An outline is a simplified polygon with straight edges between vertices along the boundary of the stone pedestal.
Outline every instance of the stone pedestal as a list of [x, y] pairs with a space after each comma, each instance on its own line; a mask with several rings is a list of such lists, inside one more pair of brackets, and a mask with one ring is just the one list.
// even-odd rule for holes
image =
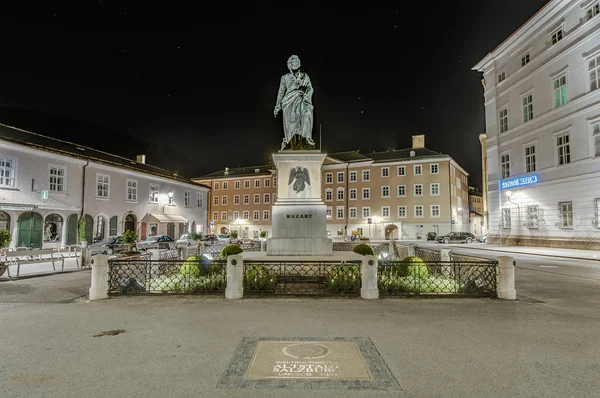
[[[332, 241], [327, 237], [326, 228], [326, 206], [321, 199], [321, 167], [326, 156], [318, 151], [280, 151], [272, 156], [277, 169], [277, 197], [272, 208], [272, 238], [268, 239], [267, 250], [267, 255], [330, 255], [332, 251]], [[290, 178], [291, 171], [300, 172], [300, 177]]]

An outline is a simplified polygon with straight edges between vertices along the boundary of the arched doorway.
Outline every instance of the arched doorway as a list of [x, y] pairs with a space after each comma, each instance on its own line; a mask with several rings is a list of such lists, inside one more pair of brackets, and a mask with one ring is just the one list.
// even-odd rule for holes
[[0, 230], [6, 230], [10, 232], [11, 232], [10, 227], [10, 216], [8, 213], [1, 211], [0, 212]]
[[124, 231], [131, 231], [135, 232], [136, 230], [136, 219], [134, 215], [133, 214], [129, 214], [125, 217], [124, 224]]
[[221, 227], [220, 232], [222, 234], [228, 234], [229, 232], [228, 228], [226, 227]]
[[62, 235], [63, 218], [57, 214], [53, 213], [45, 216], [44, 229], [44, 242], [61, 242], [62, 238], [61, 233]]
[[385, 239], [388, 240], [398, 240], [399, 232], [398, 228], [395, 224], [390, 224], [385, 227]]
[[117, 236], [117, 226], [118, 220], [117, 216], [112, 216], [109, 223], [109, 236]]
[[38, 248], [42, 248], [43, 232], [43, 219], [40, 214], [33, 212], [22, 213], [19, 218], [18, 223], [18, 237], [16, 247]]
[[66, 244], [69, 245], [75, 245], [77, 242], [77, 222], [78, 218], [76, 214], [72, 214], [68, 217], [67, 222], [67, 235]]

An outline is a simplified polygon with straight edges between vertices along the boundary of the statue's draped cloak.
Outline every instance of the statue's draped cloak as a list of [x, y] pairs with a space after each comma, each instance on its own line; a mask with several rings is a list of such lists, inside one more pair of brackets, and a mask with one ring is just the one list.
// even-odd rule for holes
[[276, 104], [281, 106], [283, 113], [284, 135], [284, 143], [289, 143], [294, 135], [298, 135], [312, 140], [313, 114], [312, 96], [313, 92], [313, 88], [310, 79], [307, 74], [300, 72], [300, 79], [289, 73], [283, 76], [282, 75]]

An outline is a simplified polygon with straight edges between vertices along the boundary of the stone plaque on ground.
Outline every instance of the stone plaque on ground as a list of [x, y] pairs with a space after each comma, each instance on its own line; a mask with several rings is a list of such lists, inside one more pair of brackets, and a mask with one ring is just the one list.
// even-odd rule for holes
[[217, 387], [222, 388], [282, 388], [319, 389], [356, 389], [399, 390], [400, 386], [379, 354], [370, 339], [364, 338], [292, 338], [288, 339], [266, 338], [247, 338], [242, 340], [227, 370], [223, 375]]

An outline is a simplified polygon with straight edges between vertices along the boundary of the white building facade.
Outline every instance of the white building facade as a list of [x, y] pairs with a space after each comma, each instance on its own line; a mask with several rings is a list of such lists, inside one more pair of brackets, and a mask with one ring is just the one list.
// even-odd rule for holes
[[104, 153], [0, 124], [0, 229], [7, 229], [12, 235], [11, 248], [52, 248], [80, 244], [78, 223], [81, 218], [86, 218], [85, 240], [88, 244], [110, 236], [120, 235], [126, 230], [134, 230], [141, 240], [151, 235], [168, 235], [175, 239], [185, 232], [202, 232], [207, 221], [206, 202], [209, 188], [177, 176], [171, 176], [164, 170], [145, 164], [145, 158], [139, 155], [136, 161]]
[[577, 248], [591, 248], [600, 243], [599, 205], [600, 199], [600, 1], [554, 1], [550, 2], [498, 47], [479, 62], [473, 69], [484, 74], [488, 182], [489, 242], [512, 244]]

